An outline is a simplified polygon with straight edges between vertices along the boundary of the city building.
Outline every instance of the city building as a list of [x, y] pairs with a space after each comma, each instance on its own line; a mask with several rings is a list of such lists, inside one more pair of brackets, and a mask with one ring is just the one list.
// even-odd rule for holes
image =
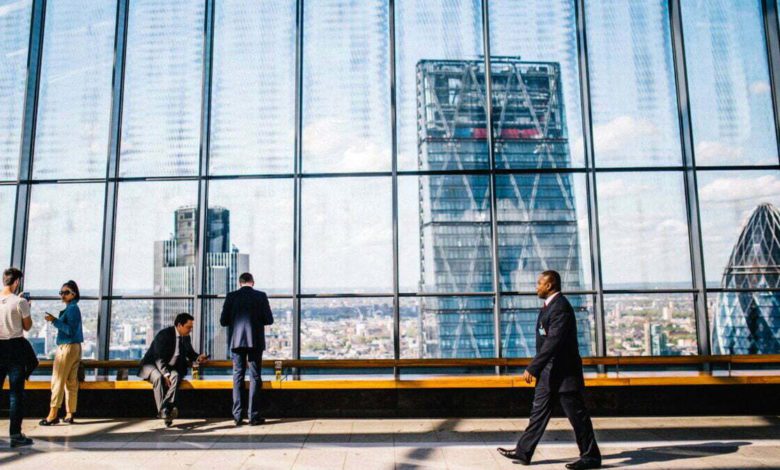
[[724, 272], [721, 286], [725, 291], [720, 293], [712, 327], [713, 354], [780, 354], [780, 293], [776, 291], [741, 291], [752, 289], [776, 289], [780, 287], [780, 210], [771, 204], [765, 203], [757, 207], [745, 225], [732, 252]]
[[[170, 240], [155, 241], [154, 262], [154, 296], [177, 296], [186, 297], [195, 295], [196, 272], [197, 226], [197, 210], [193, 207], [182, 207], [175, 211], [175, 232]], [[230, 245], [230, 211], [221, 207], [211, 207], [208, 211], [206, 237], [206, 291], [213, 295], [223, 295], [238, 287], [238, 278], [242, 272], [249, 272], [249, 255], [240, 253], [237, 247]], [[215, 358], [224, 359], [228, 358], [226, 330], [219, 325], [222, 301], [205, 301], [201, 320], [204, 324], [206, 343], [202, 348]], [[192, 301], [189, 297], [179, 299], [154, 299], [153, 304], [153, 323], [155, 332], [172, 324], [176, 315], [182, 312], [192, 313]]]
[[[500, 284], [503, 291], [534, 292], [538, 273], [553, 268], [561, 273], [565, 291], [584, 290], [577, 222], [577, 212], [571, 175], [550, 173], [535, 175], [514, 174], [497, 176], [495, 188], [499, 230]], [[492, 291], [490, 197], [489, 178], [481, 175], [431, 175], [419, 178], [420, 270], [420, 291], [425, 292], [488, 292]], [[502, 168], [569, 168], [571, 164], [561, 84], [560, 66], [556, 63], [524, 62], [517, 58], [493, 58], [492, 63], [494, 132], [497, 165]], [[418, 168], [438, 171], [487, 168], [488, 164], [486, 111], [484, 107], [485, 75], [484, 61], [422, 60], [417, 65], [418, 141]], [[419, 340], [421, 357], [490, 357], [494, 355], [493, 322], [493, 299], [478, 297], [431, 297], [424, 300], [418, 334], [431, 336]], [[540, 303], [534, 296], [507, 296], [502, 299], [502, 355], [509, 357], [529, 357], [535, 353], [535, 326]], [[590, 355], [591, 345], [589, 314], [581, 299], [575, 296], [570, 298], [577, 312], [580, 349], [583, 355]], [[433, 318], [434, 329], [424, 328], [421, 321], [424, 317]]]

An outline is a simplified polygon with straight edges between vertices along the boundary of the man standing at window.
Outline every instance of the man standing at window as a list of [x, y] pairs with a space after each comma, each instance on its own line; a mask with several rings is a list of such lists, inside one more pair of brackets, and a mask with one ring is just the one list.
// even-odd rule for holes
[[242, 416], [243, 411], [242, 394], [248, 363], [250, 375], [249, 404], [247, 413], [250, 425], [262, 425], [265, 420], [260, 417], [259, 395], [262, 384], [260, 375], [262, 356], [265, 346], [264, 326], [273, 324], [273, 317], [267, 295], [263, 292], [255, 290], [253, 276], [249, 273], [242, 273], [239, 278], [240, 289], [227, 294], [221, 314], [220, 323], [223, 327], [228, 327], [228, 346], [232, 353], [233, 369], [233, 415], [236, 426], [243, 425]]
[[535, 393], [528, 425], [514, 449], [498, 448], [499, 453], [524, 465], [528, 465], [549, 421], [555, 398], [559, 401], [574, 430], [580, 454], [580, 460], [567, 464], [565, 468], [577, 470], [599, 468], [601, 464], [601, 454], [595, 439], [592, 423], [583, 401], [584, 380], [581, 360], [578, 348], [575, 314], [571, 304], [561, 293], [561, 277], [557, 271], [545, 271], [538, 278], [536, 289], [539, 297], [545, 299], [544, 305], [539, 314], [536, 327], [536, 355], [523, 374], [524, 381], [529, 384], [536, 378]]
[[194, 317], [187, 313], [179, 313], [174, 320], [174, 326], [162, 329], [155, 337], [149, 349], [141, 361], [141, 368], [137, 376], [152, 383], [156, 405], [158, 410], [158, 416], [164, 419], [166, 426], [171, 426], [172, 422], [178, 415], [178, 410], [176, 406], [176, 397], [182, 378], [186, 376], [189, 365], [194, 361], [204, 363], [207, 359], [206, 355], [196, 353], [193, 348], [190, 337], [194, 324]]

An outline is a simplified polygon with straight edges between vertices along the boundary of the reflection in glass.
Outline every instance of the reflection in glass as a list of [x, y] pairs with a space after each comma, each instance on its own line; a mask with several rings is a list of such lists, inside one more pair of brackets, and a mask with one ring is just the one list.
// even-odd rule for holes
[[[155, 321], [158, 315], [158, 310], [162, 304], [164, 309], [179, 312], [187, 312], [192, 314], [194, 310], [194, 301], [185, 299], [171, 299], [159, 300], [145, 299], [141, 300], [120, 300], [112, 302], [111, 327], [109, 349], [109, 359], [137, 360], [143, 357], [159, 330], [173, 325], [173, 319], [158, 326]], [[199, 350], [197, 332], [200, 327], [196, 322], [192, 337], [194, 349]]]
[[604, 302], [607, 356], [651, 356], [694, 355], [698, 353], [695, 320], [693, 310], [693, 297], [689, 294], [632, 294], [628, 295], [604, 295]]
[[[292, 299], [269, 299], [270, 304], [274, 319], [273, 325], [265, 327], [265, 334], [266, 348], [263, 354], [263, 359], [292, 359]], [[203, 352], [211, 355], [212, 360], [230, 360], [230, 351], [228, 345], [228, 328], [220, 326], [220, 317], [224, 303], [224, 298], [206, 300], [204, 304], [203, 321], [205, 344], [203, 348]], [[259, 286], [255, 286], [259, 290], [264, 290]]]
[[[707, 286], [711, 288], [720, 287], [732, 253], [751, 216], [763, 204], [769, 204], [780, 208], [780, 171], [746, 171], [722, 172], [700, 171], [697, 176], [698, 180], [698, 190]], [[758, 288], [756, 284], [748, 288]]]
[[[422, 0], [411, 0], [395, 3], [396, 46], [397, 62], [396, 66], [397, 80], [398, 170], [435, 169], [488, 168], [488, 157], [485, 118], [486, 96], [483, 73], [482, 78], [471, 76], [483, 56], [481, 2], [477, 0], [444, 0], [437, 2]], [[425, 123], [418, 123], [421, 117]]]
[[700, 165], [730, 165], [777, 164], [778, 158], [772, 106], [772, 94], [770, 85], [760, 0], [683, 0], [681, 4], [691, 108], [696, 163]]
[[600, 243], [602, 258], [602, 274], [606, 288], [638, 288], [642, 289], [679, 288], [691, 288], [691, 269], [687, 220], [682, 173], [654, 172], [650, 173], [610, 173], [597, 175], [597, 192], [599, 200]]
[[[502, 352], [502, 357], [533, 357], [536, 353], [536, 327], [539, 313], [544, 301], [535, 296], [502, 296], [501, 330]], [[579, 352], [582, 357], [595, 355], [595, 318], [593, 312], [593, 297], [572, 295], [566, 296], [574, 310], [575, 314]], [[572, 290], [564, 281], [562, 290]]]
[[0, 70], [0, 180], [16, 179], [18, 169], [26, 77], [27, 67], [28, 45], [30, 37], [29, 31], [31, 22], [32, 0], [0, 0]]
[[493, 100], [496, 143], [496, 158], [499, 167], [524, 168], [542, 166], [567, 167], [584, 165], [577, 49], [575, 8], [573, 0], [490, 0], [489, 5], [491, 61], [494, 65], [492, 70], [494, 87]]
[[390, 170], [390, 90], [388, 33], [389, 23], [388, 2], [379, 0], [308, 0], [304, 7], [303, 92], [303, 167], [306, 172], [384, 171]]
[[[679, 132], [668, 4], [663, 1], [598, 0], [586, 2], [589, 72], [593, 121], [593, 131], [596, 165], [601, 166], [632, 166], [681, 165]], [[691, 87], [697, 87], [697, 82], [691, 82]]]
[[501, 289], [507, 291], [535, 292], [537, 276], [543, 271], [553, 269], [561, 273], [564, 290], [577, 291], [591, 289], [587, 204], [584, 174], [546, 174], [499, 175], [496, 179], [499, 237], [499, 250], [501, 281]]
[[[194, 295], [194, 285], [197, 221], [196, 199], [197, 195], [197, 182], [128, 182], [119, 184], [118, 195], [113, 285], [115, 295]], [[155, 318], [155, 327], [159, 327], [164, 321], [158, 314]], [[166, 312], [166, 318], [175, 312]]]
[[493, 311], [494, 301], [492, 297], [405, 297], [400, 299], [400, 336], [401, 358], [483, 358], [494, 357]]
[[[65, 304], [60, 301], [48, 300], [33, 300], [31, 304], [31, 313], [33, 321], [33, 326], [25, 335], [39, 358], [53, 361], [57, 348], [56, 339], [58, 330], [49, 323], [44, 320], [44, 313], [48, 312], [57, 317], [65, 308]], [[77, 302], [82, 316], [82, 330], [84, 341], [82, 345], [82, 359], [95, 359], [97, 355], [97, 316], [99, 302], [95, 300], [83, 300]], [[61, 284], [69, 279], [65, 278], [56, 288], [59, 289]]]
[[24, 285], [33, 295], [46, 296], [56, 296], [63, 282], [71, 279], [77, 282], [83, 296], [94, 296], [98, 294], [100, 278], [101, 249], [103, 224], [103, 210], [105, 195], [105, 184], [85, 184], [41, 184], [32, 186], [28, 227]]
[[293, 185], [290, 179], [264, 179], [232, 181], [214, 180], [209, 187], [209, 210], [207, 236], [208, 265], [209, 272], [206, 289], [208, 294], [224, 294], [237, 288], [239, 275], [246, 271], [252, 271], [257, 288], [271, 294], [292, 294], [293, 212]]
[[216, 1], [213, 64], [210, 159], [211, 174], [292, 173], [294, 149], [295, 17], [296, 13], [295, 0], [251, 2], [238, 0]]
[[304, 299], [301, 305], [301, 359], [393, 359], [392, 298], [337, 298], [335, 299]]
[[160, 2], [156, 0], [134, 0], [129, 7], [124, 92], [120, 172], [122, 176], [177, 176], [197, 174], [199, 153], [202, 82], [202, 56], [205, 2], [201, 0], [183, 0], [172, 2]]
[[[15, 216], [15, 208], [16, 186], [10, 185], [6, 186], [0, 186], [0, 219], [8, 221], [13, 221]], [[9, 265], [11, 261], [11, 253], [13, 232], [13, 223], [7, 223], [0, 231], [0, 265]]]
[[469, 175], [399, 176], [399, 271], [401, 292], [471, 292], [492, 291], [492, 267], [489, 178], [485, 176]]
[[109, 131], [116, 8], [116, 2], [97, 2], [89, 0], [76, 0], [68, 2], [47, 2], [36, 134], [35, 138], [34, 177], [39, 178], [105, 178]]
[[392, 288], [392, 267], [391, 184], [390, 178], [380, 177], [365, 177], [361, 178], [305, 179], [302, 186], [302, 289], [304, 293], [373, 293], [390, 292]]

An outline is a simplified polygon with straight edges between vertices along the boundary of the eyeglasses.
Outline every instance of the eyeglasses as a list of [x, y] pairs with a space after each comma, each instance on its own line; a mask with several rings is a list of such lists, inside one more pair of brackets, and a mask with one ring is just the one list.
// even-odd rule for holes
[[73, 295], [73, 292], [68, 290], [62, 290], [60, 291], [59, 292], [59, 296], [72, 295]]

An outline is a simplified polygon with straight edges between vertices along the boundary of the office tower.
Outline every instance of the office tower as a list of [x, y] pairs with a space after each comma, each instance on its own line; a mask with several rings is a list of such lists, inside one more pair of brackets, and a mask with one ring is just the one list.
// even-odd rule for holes
[[[496, 175], [496, 197], [499, 231], [500, 283], [503, 290], [534, 292], [537, 275], [548, 268], [560, 271], [565, 289], [571, 291], [584, 289], [572, 178], [566, 173]], [[488, 177], [479, 175], [432, 175], [419, 178], [420, 208], [421, 291], [466, 292], [492, 292], [490, 198]], [[496, 159], [503, 168], [570, 168], [569, 146], [562, 99], [560, 66], [556, 63], [523, 62], [518, 58], [494, 58], [492, 71], [494, 130], [496, 138]], [[484, 101], [484, 61], [453, 61], [423, 60], [418, 63], [418, 166], [431, 170], [463, 170], [487, 166], [487, 122]], [[425, 298], [421, 317], [435, 318], [433, 337], [420, 341], [422, 357], [490, 357], [494, 355], [492, 298], [458, 297], [454, 298]], [[535, 347], [535, 326], [540, 303], [534, 296], [503, 297], [501, 325], [502, 354], [506, 356], [533, 356]], [[578, 318], [578, 329], [581, 354], [590, 352], [590, 328], [587, 312], [578, 297], [572, 299]]]
[[11, 179], [16, 178], [19, 159], [19, 151], [21, 142], [27, 55], [27, 47], [29, 40], [30, 19], [32, 2], [28, 0], [21, 0], [13, 2], [6, 2], [0, 10], [0, 57], [4, 57], [0, 65], [0, 179]]
[[[156, 296], [194, 296], [196, 292], [196, 261], [197, 211], [195, 207], [187, 206], [174, 211], [175, 231], [171, 240], [155, 241], [154, 260], [154, 292]], [[238, 249], [230, 244], [230, 211], [221, 207], [211, 207], [208, 212], [206, 234], [206, 275], [205, 292], [212, 295], [223, 295], [237, 287], [240, 274], [249, 270], [249, 255], [240, 253]], [[206, 344], [202, 348], [216, 358], [223, 359], [227, 357], [227, 345], [226, 332], [219, 324], [222, 302], [217, 300], [205, 301], [201, 320], [204, 324]], [[172, 325], [176, 315], [183, 312], [192, 313], [192, 299], [155, 299], [153, 303], [153, 323], [155, 332], [165, 327]]]
[[[713, 354], [780, 354], [780, 292], [723, 292], [719, 296], [712, 328]], [[780, 287], [780, 211], [771, 204], [766, 203], [758, 206], [750, 217], [733, 249], [724, 273], [721, 285], [722, 289], [775, 289]]]

